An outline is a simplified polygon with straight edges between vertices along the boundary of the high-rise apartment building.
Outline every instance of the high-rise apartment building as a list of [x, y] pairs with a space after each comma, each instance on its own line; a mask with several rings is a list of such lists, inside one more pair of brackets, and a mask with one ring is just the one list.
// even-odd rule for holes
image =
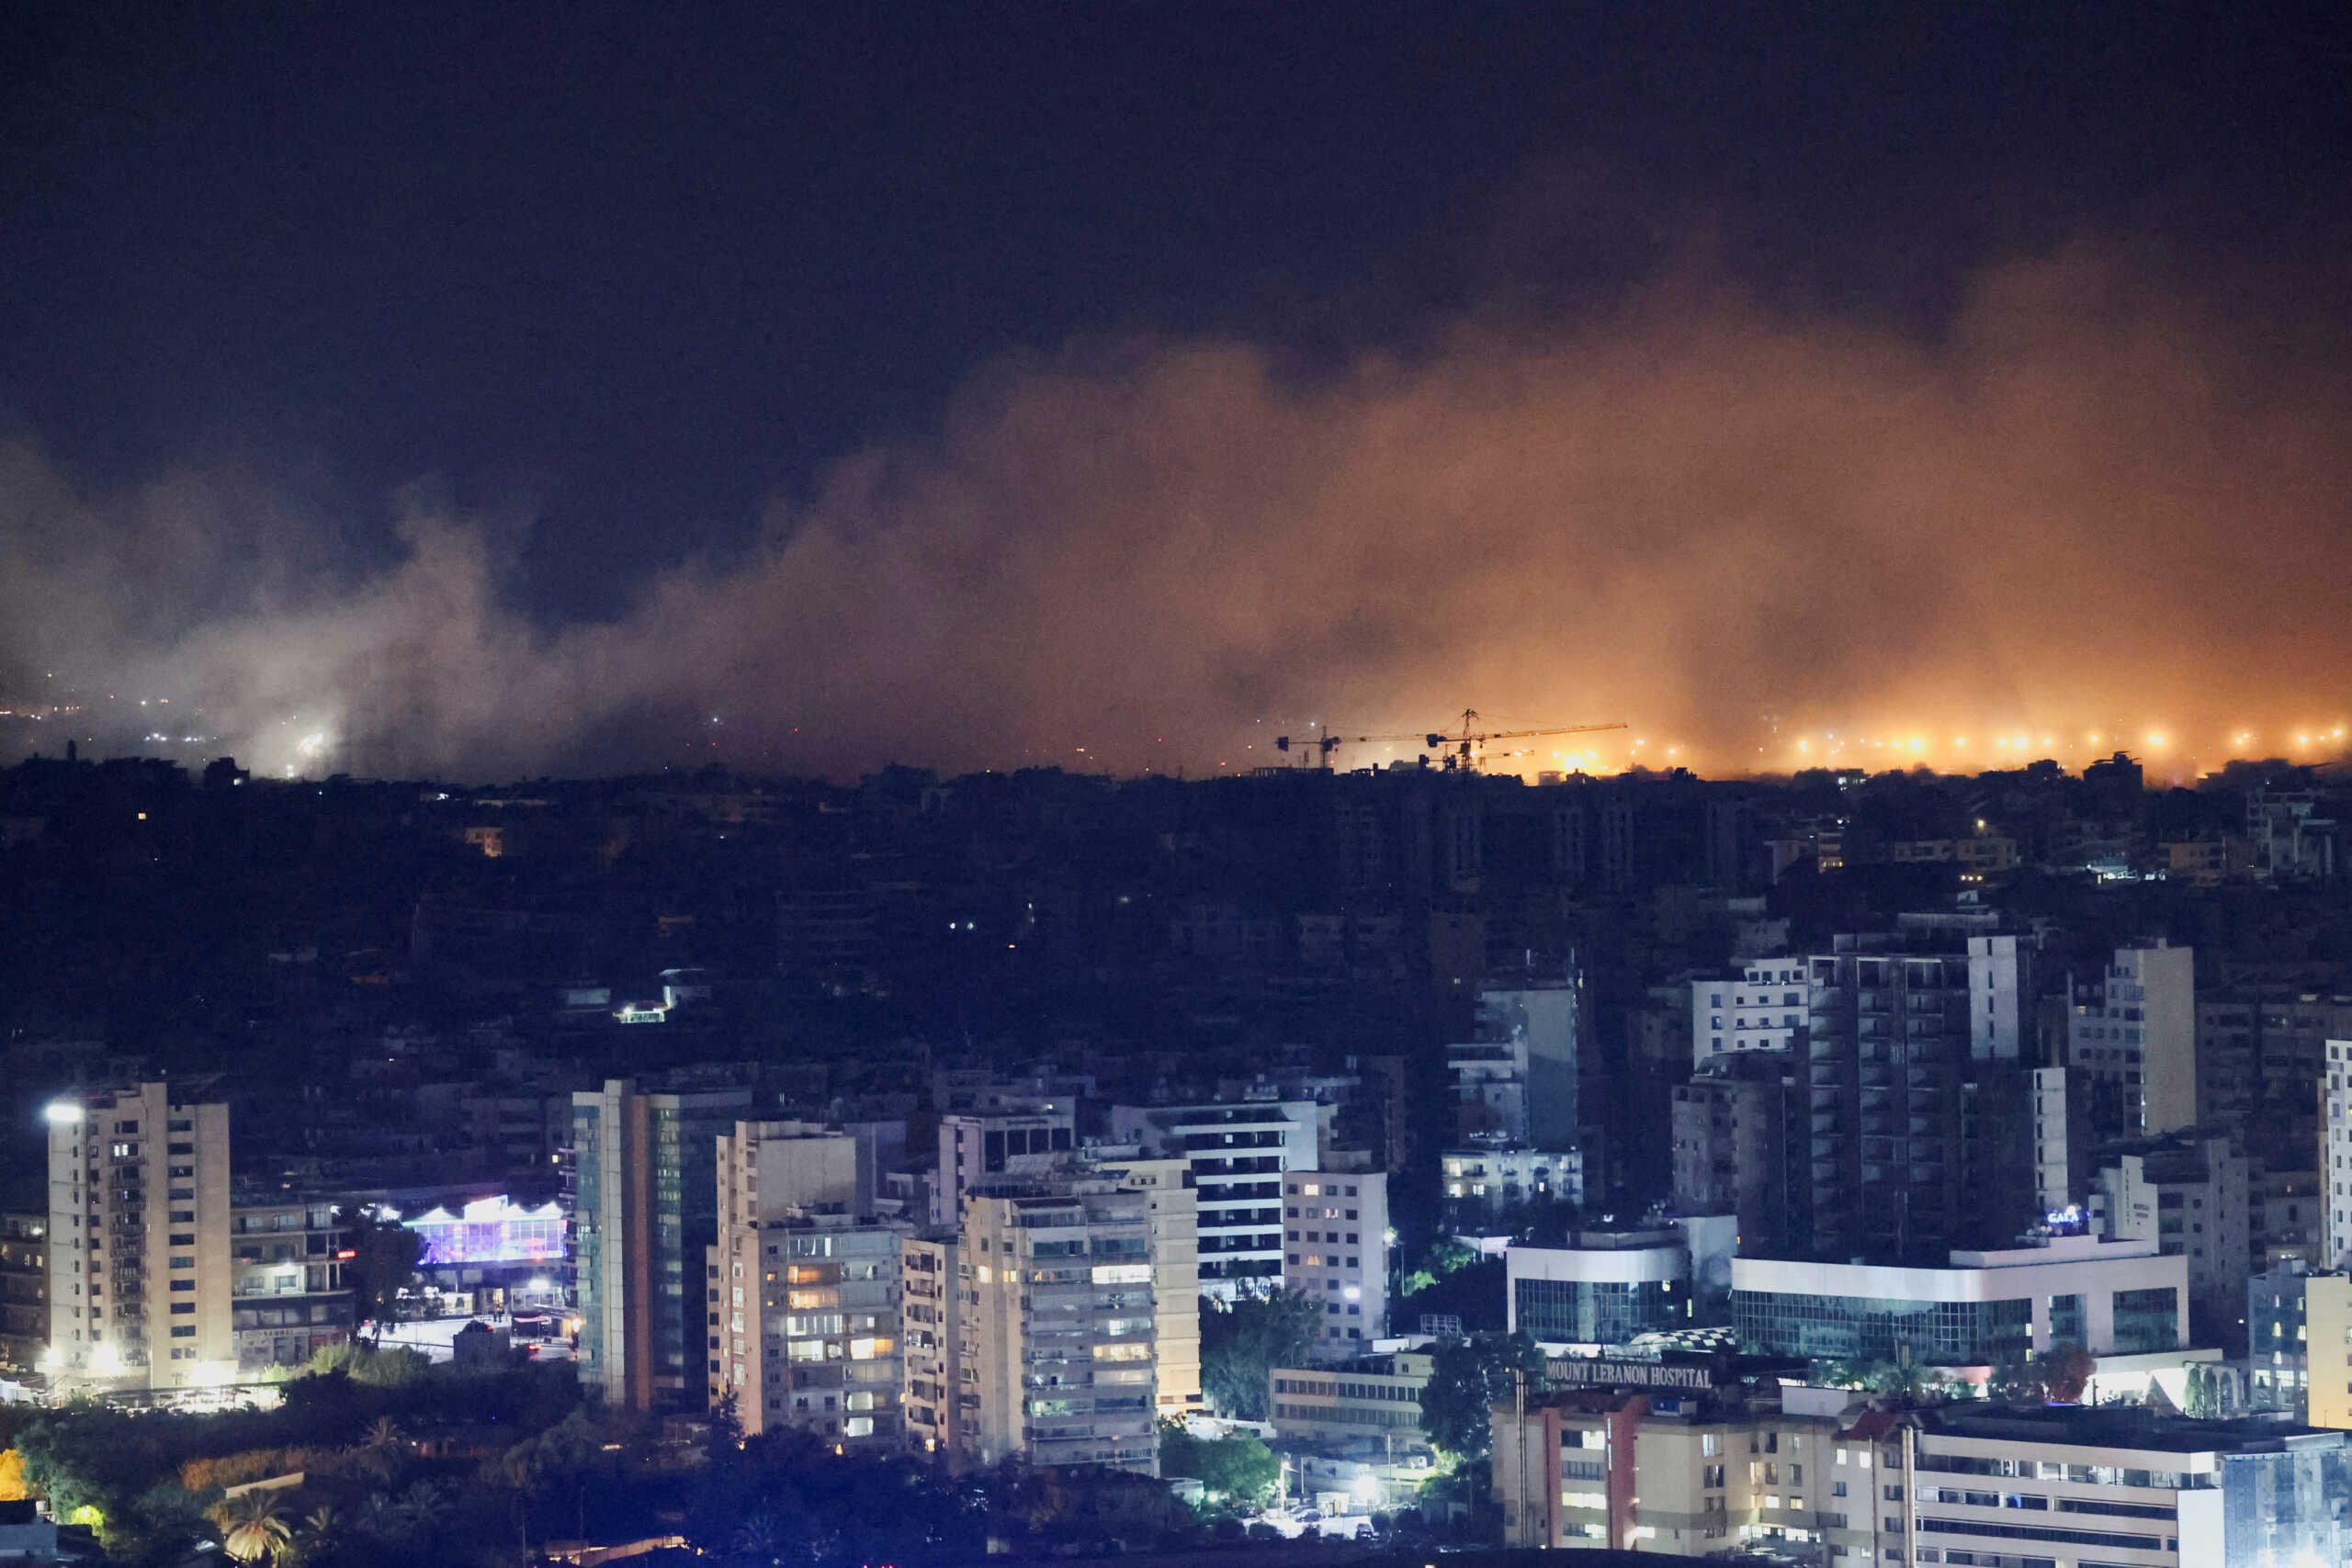
[[2094, 1137], [2100, 1141], [2154, 1136], [2193, 1125], [2198, 1121], [2197, 1017], [2192, 950], [2156, 941], [2117, 950], [2102, 974], [2075, 987], [2067, 1022], [2066, 1063], [2088, 1096], [2088, 1120]]
[[1736, 1216], [1741, 1247], [1752, 1255], [1775, 1256], [1805, 1249], [1810, 1241], [1809, 1205], [1811, 1188], [1809, 1091], [1804, 1058], [1788, 1051], [1741, 1050], [1713, 1058], [1690, 1080], [1672, 1090], [1671, 1132], [1674, 1206], [1679, 1213]]
[[1803, 1047], [1809, 1012], [1809, 972], [1804, 958], [1780, 957], [1757, 960], [1744, 966], [1737, 979], [1696, 979], [1690, 983], [1690, 1037], [1694, 1066], [1703, 1069], [1718, 1056], [1754, 1051], [1791, 1051]]
[[2352, 1039], [2335, 1039], [2324, 1043], [2324, 1076], [2315, 1088], [2314, 1097], [2320, 1106], [2320, 1135], [2321, 1269], [2335, 1270], [2352, 1265]]
[[[1028, 1191], [970, 1193], [955, 1245], [910, 1240], [902, 1248], [909, 1302], [926, 1314], [917, 1329], [942, 1341], [947, 1354], [921, 1350], [908, 1358], [909, 1434], [936, 1443], [944, 1438], [955, 1463], [985, 1468], [1016, 1453], [1034, 1465], [1098, 1464], [1157, 1474], [1155, 1346], [1158, 1327], [1149, 1193], [1099, 1176], [1048, 1182]], [[962, 1297], [943, 1312], [938, 1284]], [[1170, 1311], [1191, 1310], [1189, 1301], [1165, 1303]]]
[[1281, 1288], [1283, 1276], [1283, 1174], [1315, 1168], [1328, 1109], [1310, 1101], [1265, 1100], [1170, 1107], [1114, 1106], [1111, 1114], [1111, 1135], [1118, 1145], [1137, 1146], [1146, 1156], [1182, 1156], [1191, 1164], [1197, 1201], [1200, 1291], [1225, 1302]]
[[1964, 952], [1920, 948], [1894, 939], [1837, 938], [1835, 953], [1807, 959], [1809, 1013], [1806, 1063], [1811, 1113], [1809, 1190], [1810, 1254], [1829, 1258], [1928, 1259], [1959, 1247], [1998, 1244], [2038, 1217], [2028, 1070], [2018, 1064], [2024, 1036], [2025, 961], [2013, 936], [1969, 936]]
[[964, 1332], [964, 1314], [971, 1283], [959, 1275], [960, 1236], [951, 1232], [901, 1239], [901, 1300], [902, 1425], [909, 1446], [957, 1460], [963, 1450], [959, 1438], [967, 1398], [976, 1412], [978, 1393], [965, 1393], [960, 1385], [958, 1346]]
[[848, 1130], [794, 1121], [741, 1122], [716, 1142], [717, 1241], [709, 1252], [707, 1296], [710, 1403], [734, 1398], [736, 1417], [746, 1436], [793, 1427], [839, 1444], [896, 1448], [900, 1444], [900, 1242], [910, 1227], [858, 1212], [860, 1194], [873, 1192], [871, 1142]]
[[2309, 1276], [2304, 1282], [2302, 1323], [2306, 1403], [2305, 1417], [2312, 1427], [2352, 1430], [2352, 1277], [2333, 1271]]
[[1318, 1359], [1345, 1359], [1363, 1355], [1386, 1330], [1388, 1208], [1385, 1173], [1310, 1170], [1286, 1173], [1283, 1180], [1284, 1289], [1315, 1303], [1323, 1314], [1310, 1352]]
[[1202, 1407], [1201, 1334], [1199, 1311], [1198, 1201], [1189, 1160], [1180, 1157], [1129, 1160], [1105, 1156], [1096, 1162], [1102, 1174], [1145, 1194], [1149, 1220], [1155, 1301], [1161, 1303], [1188, 1303], [1156, 1312], [1154, 1341], [1155, 1409], [1165, 1417]]
[[1456, 1132], [1462, 1137], [1493, 1134], [1548, 1151], [1578, 1147], [1580, 1035], [1584, 993], [1581, 975], [1572, 968], [1566, 976], [1486, 983], [1478, 989], [1476, 1040], [1448, 1046], [1448, 1063], [1461, 1107]]
[[65, 1386], [167, 1389], [234, 1382], [238, 1347], [233, 1334], [229, 1118], [226, 1105], [178, 1103], [160, 1081], [130, 1089], [65, 1096], [49, 1105], [51, 1344], [44, 1363]]
[[20, 1373], [35, 1371], [50, 1338], [48, 1239], [49, 1212], [0, 1213], [0, 1369]]
[[1045, 1097], [1016, 1099], [1006, 1104], [1001, 1097], [994, 1107], [942, 1114], [938, 1128], [938, 1165], [932, 1190], [931, 1224], [951, 1228], [959, 1223], [964, 1195], [973, 1188], [1041, 1175], [1071, 1159], [1075, 1152], [1075, 1108], [1071, 1103]]
[[2102, 1167], [2093, 1198], [2108, 1237], [2155, 1243], [2161, 1253], [2187, 1258], [2190, 1301], [2203, 1310], [2210, 1343], [2216, 1342], [2244, 1307], [2245, 1282], [2252, 1270], [2250, 1184], [2247, 1160], [2225, 1138], [2184, 1138], [2126, 1145], [2112, 1152]]
[[707, 1303], [710, 1249], [717, 1232], [716, 1146], [752, 1100], [748, 1089], [672, 1093], [641, 1091], [633, 1079], [612, 1079], [600, 1090], [574, 1094], [572, 1249], [580, 1317], [579, 1375], [615, 1406], [640, 1411], [702, 1402], [711, 1363]]
[[2314, 1089], [2335, 1068], [2327, 1049], [2330, 1041], [2352, 1041], [2352, 996], [2306, 987], [2265, 986], [2208, 995], [2199, 999], [2197, 1042], [2199, 1125], [2231, 1137], [2237, 1146], [2272, 1170], [2304, 1169], [2320, 1135], [2320, 1100]]

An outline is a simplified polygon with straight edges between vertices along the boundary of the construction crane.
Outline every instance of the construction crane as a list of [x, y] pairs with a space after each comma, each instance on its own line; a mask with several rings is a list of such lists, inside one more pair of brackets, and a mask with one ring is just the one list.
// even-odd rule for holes
[[1341, 735], [1327, 729], [1320, 736], [1294, 739], [1287, 735], [1276, 737], [1275, 746], [1278, 751], [1288, 753], [1295, 747], [1302, 750], [1311, 747], [1317, 753], [1316, 766], [1324, 769], [1331, 768], [1330, 757], [1333, 750], [1344, 744], [1412, 742], [1418, 744], [1423, 740], [1422, 734], [1362, 735]]
[[1491, 741], [1570, 735], [1626, 728], [1623, 722], [1567, 726], [1550, 726], [1496, 731], [1481, 731], [1476, 728], [1482, 719], [1476, 710], [1465, 709], [1461, 718], [1461, 733], [1452, 735], [1430, 731], [1424, 738], [1426, 749], [1443, 753], [1442, 767], [1449, 771], [1476, 769], [1486, 743]]
[[1566, 735], [1626, 728], [1624, 722], [1573, 726], [1542, 727], [1511, 730], [1481, 732], [1476, 728], [1481, 718], [1476, 710], [1465, 710], [1462, 716], [1460, 734], [1451, 735], [1439, 732], [1382, 735], [1345, 735], [1327, 730], [1319, 736], [1295, 739], [1287, 735], [1277, 737], [1274, 746], [1281, 752], [1315, 748], [1318, 768], [1329, 769], [1331, 752], [1343, 744], [1414, 742], [1424, 750], [1442, 753], [1444, 770], [1475, 769], [1487, 741]]

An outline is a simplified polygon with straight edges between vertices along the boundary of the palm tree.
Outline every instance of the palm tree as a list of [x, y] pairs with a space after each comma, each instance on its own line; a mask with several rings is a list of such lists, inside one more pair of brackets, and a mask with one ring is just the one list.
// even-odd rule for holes
[[406, 1448], [405, 1436], [396, 1422], [388, 1416], [380, 1416], [369, 1426], [355, 1451], [361, 1464], [387, 1484], [394, 1478]]
[[730, 1543], [733, 1554], [754, 1564], [768, 1565], [780, 1562], [791, 1546], [791, 1533], [775, 1513], [763, 1508], [748, 1517], [735, 1533]]
[[241, 1494], [222, 1503], [215, 1517], [225, 1531], [222, 1545], [228, 1555], [241, 1562], [255, 1562], [277, 1557], [290, 1540], [292, 1532], [286, 1517], [286, 1507], [276, 1489], [256, 1489]]

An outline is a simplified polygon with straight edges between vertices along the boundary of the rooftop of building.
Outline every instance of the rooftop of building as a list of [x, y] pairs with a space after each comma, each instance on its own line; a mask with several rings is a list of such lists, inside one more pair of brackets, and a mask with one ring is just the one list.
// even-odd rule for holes
[[2139, 1406], [2015, 1406], [1967, 1402], [1939, 1406], [1921, 1414], [1927, 1429], [1948, 1436], [2186, 1454], [2280, 1451], [2290, 1446], [2337, 1446], [2347, 1440], [2346, 1433], [2250, 1417], [2213, 1420], [2163, 1414]]

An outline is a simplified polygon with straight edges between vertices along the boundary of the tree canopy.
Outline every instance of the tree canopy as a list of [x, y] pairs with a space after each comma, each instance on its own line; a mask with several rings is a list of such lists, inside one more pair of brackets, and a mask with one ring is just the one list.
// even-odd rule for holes
[[1306, 1361], [1322, 1319], [1320, 1306], [1300, 1294], [1287, 1292], [1227, 1305], [1204, 1297], [1201, 1305], [1203, 1388], [1206, 1399], [1218, 1413], [1230, 1418], [1262, 1421], [1270, 1416], [1270, 1374], [1275, 1368], [1299, 1365]]
[[1422, 1428], [1434, 1446], [1460, 1461], [1484, 1459], [1491, 1446], [1491, 1406], [1512, 1396], [1517, 1373], [1526, 1374], [1530, 1394], [1544, 1390], [1547, 1371], [1544, 1354], [1530, 1336], [1521, 1334], [1481, 1334], [1440, 1343], [1433, 1352], [1432, 1373], [1421, 1394]]
[[1193, 1438], [1180, 1420], [1162, 1420], [1160, 1427], [1160, 1472], [1163, 1477], [1191, 1477], [1202, 1481], [1204, 1492], [1239, 1505], [1261, 1505], [1280, 1484], [1281, 1461], [1255, 1433], [1235, 1432], [1218, 1440]]

